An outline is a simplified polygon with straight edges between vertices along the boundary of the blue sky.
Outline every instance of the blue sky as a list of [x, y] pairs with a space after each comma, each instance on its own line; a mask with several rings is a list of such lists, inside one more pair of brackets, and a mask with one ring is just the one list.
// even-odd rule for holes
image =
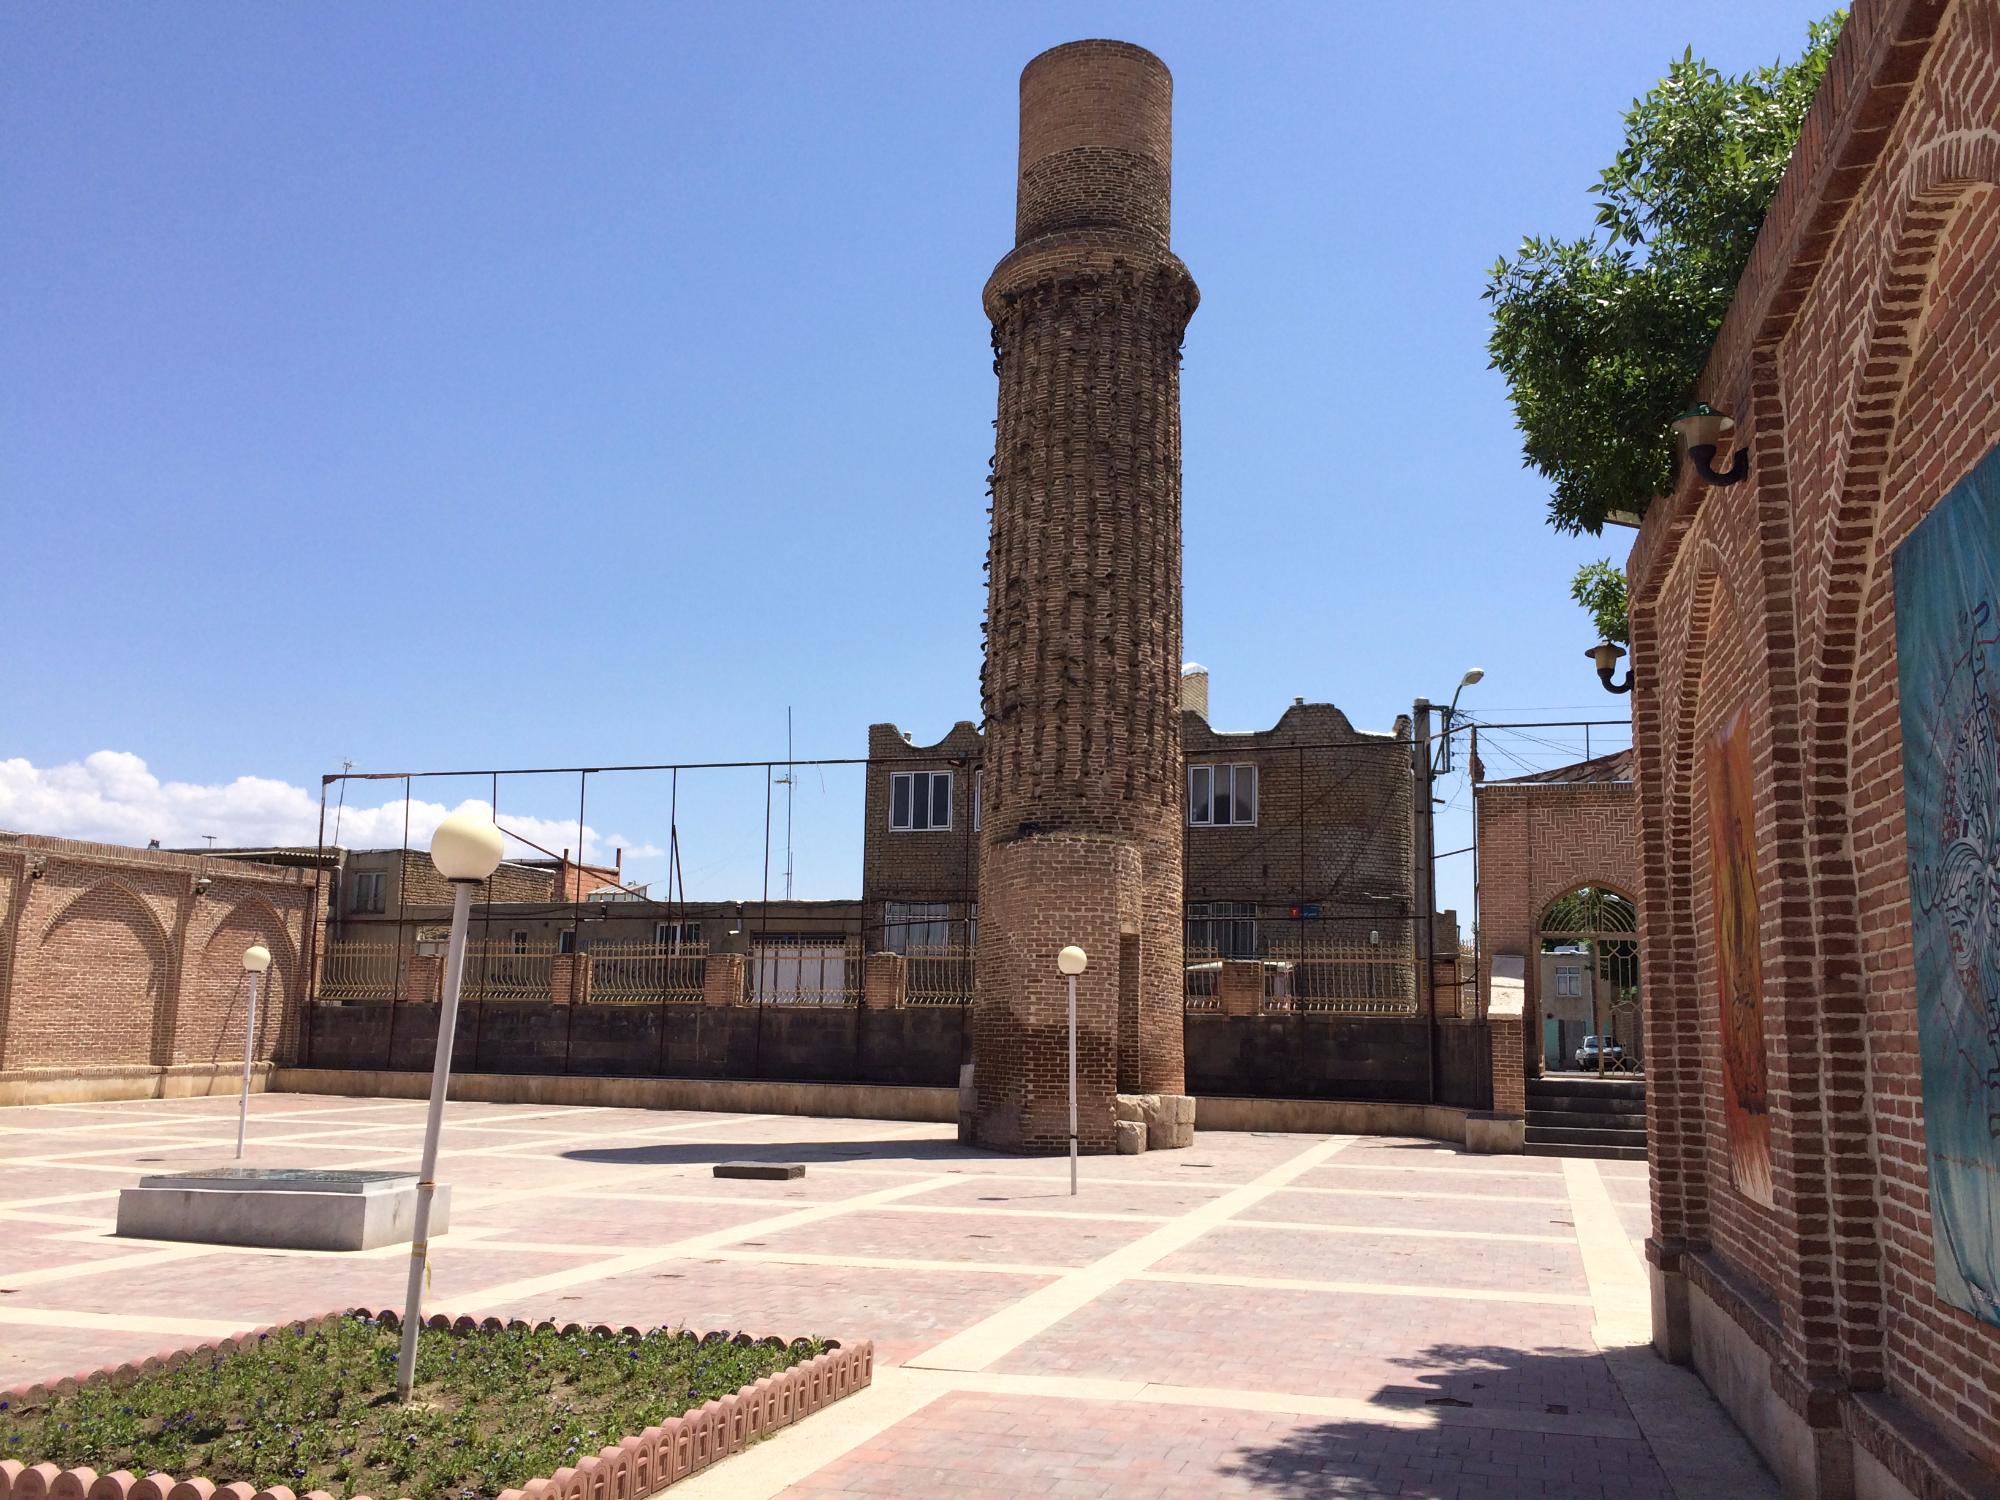
[[[1688, 44], [1730, 72], [1798, 52], [1814, 4], [1595, 4], [1049, 5], [11, 6], [0, 12], [0, 505], [8, 517], [8, 645], [0, 660], [0, 824], [95, 836], [292, 837], [326, 770], [742, 759], [782, 753], [789, 704], [801, 755], [862, 755], [869, 722], [892, 719], [925, 742], [975, 713], [993, 377], [978, 289], [1011, 240], [1019, 67], [1041, 48], [1084, 35], [1115, 35], [1155, 49], [1176, 73], [1175, 243], [1204, 293], [1185, 346], [1186, 649], [1211, 669], [1218, 727], [1266, 727], [1296, 695], [1335, 701], [1368, 728], [1486, 668], [1465, 706], [1494, 718], [1622, 717], [1581, 656], [1591, 632], [1565, 587], [1577, 564], [1630, 544], [1556, 537], [1485, 355], [1484, 273], [1527, 232], [1583, 232], [1593, 217], [1587, 186], [1619, 142], [1619, 113]], [[760, 888], [763, 776], [709, 773], [679, 787], [690, 893], [733, 897]], [[858, 889], [858, 777], [802, 772], [795, 806], [800, 894]], [[595, 779], [587, 819], [599, 842], [666, 843], [666, 783]], [[504, 783], [501, 804], [553, 831], [575, 816], [576, 785]], [[395, 824], [380, 786], [356, 789], [353, 833]], [[1441, 869], [1441, 900], [1470, 904], [1464, 859]], [[1524, 765], [1557, 764], [1564, 746], [1512, 739]], [[1459, 788], [1439, 848], [1467, 842]], [[434, 798], [486, 795], [485, 783], [450, 782]]]

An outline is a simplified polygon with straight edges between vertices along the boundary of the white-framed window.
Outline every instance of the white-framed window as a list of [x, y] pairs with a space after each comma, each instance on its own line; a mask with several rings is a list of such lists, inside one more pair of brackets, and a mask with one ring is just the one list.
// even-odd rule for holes
[[1254, 958], [1259, 957], [1257, 907], [1255, 902], [1208, 902], [1191, 904], [1187, 907], [1186, 942], [1189, 950], [1215, 954], [1223, 958]]
[[890, 828], [899, 831], [923, 831], [946, 830], [951, 827], [951, 789], [952, 773], [947, 771], [892, 772], [891, 788]]
[[947, 902], [886, 902], [884, 910], [884, 946], [886, 951], [905, 954], [912, 948], [950, 946], [951, 929]]
[[702, 939], [702, 924], [698, 920], [677, 922], [657, 922], [655, 930], [655, 946], [674, 947], [699, 945]]
[[354, 874], [350, 910], [359, 913], [379, 914], [386, 910], [386, 871], [365, 871]]
[[1188, 771], [1188, 822], [1190, 826], [1254, 825], [1257, 821], [1257, 766], [1247, 763], [1189, 766]]
[[[577, 930], [573, 927], [561, 929], [558, 935], [558, 953], [563, 954], [573, 954], [576, 950]], [[517, 934], [517, 939], [523, 940], [523, 947], [516, 951], [524, 951], [525, 934]]]
[[1582, 967], [1577, 965], [1557, 965], [1555, 971], [1555, 994], [1559, 997], [1581, 998], [1582, 993]]
[[528, 951], [529, 937], [528, 931], [524, 929], [514, 929], [510, 935], [510, 945], [512, 953], [523, 954]]
[[971, 814], [971, 827], [974, 832], [980, 831], [981, 825], [983, 794], [983, 768], [975, 770]]

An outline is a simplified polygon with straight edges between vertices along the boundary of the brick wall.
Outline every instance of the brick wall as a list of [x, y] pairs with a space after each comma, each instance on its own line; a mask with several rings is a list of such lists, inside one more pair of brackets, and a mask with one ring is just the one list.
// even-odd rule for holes
[[1530, 781], [1482, 782], [1475, 786], [1478, 863], [1478, 994], [1485, 1003], [1495, 953], [1522, 954], [1524, 961], [1525, 1006], [1521, 1029], [1529, 1071], [1538, 1073], [1541, 1054], [1541, 965], [1537, 959], [1542, 918], [1554, 901], [1581, 886], [1605, 887], [1637, 903], [1640, 891], [1636, 793], [1631, 781]]
[[[1890, 554], [1945, 492], [2000, 440], [2000, 0], [1857, 4], [1708, 366], [1699, 395], [1743, 422], [1752, 459], [1749, 483], [1713, 490], [1688, 477], [1652, 506], [1632, 555], [1634, 704], [1643, 850], [1642, 943], [1655, 1175], [1653, 1264], [1708, 1294], [1770, 1356], [1778, 1408], [1813, 1436], [1817, 1484], [1859, 1450], [1859, 1464], [1925, 1494], [1961, 1494], [1943, 1474], [1953, 1447], [1990, 1472], [2000, 1469], [2000, 1332], [1936, 1296], [1915, 1024]], [[1775, 1203], [1768, 1208], [1735, 1190], [1724, 1145], [1703, 742], [1715, 726], [1741, 708], [1748, 716]], [[1738, 1411], [1751, 1429], [1775, 1419]]]
[[114, 1077], [130, 1080], [134, 1092], [150, 1092], [159, 1076], [231, 1073], [241, 1068], [248, 996], [241, 955], [252, 943], [264, 943], [274, 958], [261, 985], [255, 1055], [265, 1060], [290, 1058], [298, 1040], [315, 872], [25, 835], [0, 835], [0, 1080], [27, 1088], [39, 1082]]
[[[920, 746], [907, 742], [895, 724], [870, 725], [865, 789], [862, 893], [867, 912], [869, 946], [882, 941], [883, 908], [887, 902], [948, 903], [952, 919], [963, 919], [977, 899], [978, 844], [973, 822], [974, 787], [983, 752], [983, 739], [976, 724], [961, 720], [937, 743]], [[949, 771], [952, 775], [952, 821], [948, 829], [900, 830], [890, 828], [892, 776], [900, 771]], [[954, 940], [964, 941], [964, 927], [953, 926]]]
[[1266, 918], [1281, 917], [1296, 903], [1320, 904], [1323, 926], [1316, 935], [1333, 936], [1409, 920], [1420, 907], [1414, 888], [1414, 781], [1407, 718], [1399, 718], [1390, 734], [1361, 733], [1332, 703], [1299, 703], [1287, 709], [1273, 729], [1244, 733], [1218, 732], [1192, 710], [1182, 715], [1183, 754], [1188, 766], [1250, 763], [1257, 767], [1258, 805], [1255, 826], [1189, 827], [1187, 834], [1187, 901], [1256, 901]]

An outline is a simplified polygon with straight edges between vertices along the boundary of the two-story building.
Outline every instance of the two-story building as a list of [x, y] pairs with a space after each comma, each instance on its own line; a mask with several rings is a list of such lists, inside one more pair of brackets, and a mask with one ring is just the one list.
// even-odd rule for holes
[[[1401, 716], [1386, 734], [1357, 730], [1336, 705], [1296, 700], [1269, 730], [1219, 731], [1208, 722], [1208, 672], [1192, 665], [1183, 674], [1185, 894], [1189, 964], [1262, 956], [1280, 964], [1337, 950], [1357, 964], [1378, 956], [1385, 969], [1368, 982], [1402, 991], [1400, 969], [1414, 963], [1414, 925], [1418, 911], [1414, 764], [1409, 719]], [[935, 743], [919, 745], [892, 723], [870, 727], [862, 894], [869, 947], [902, 952], [929, 947], [971, 947], [977, 922], [981, 733], [963, 720]]]

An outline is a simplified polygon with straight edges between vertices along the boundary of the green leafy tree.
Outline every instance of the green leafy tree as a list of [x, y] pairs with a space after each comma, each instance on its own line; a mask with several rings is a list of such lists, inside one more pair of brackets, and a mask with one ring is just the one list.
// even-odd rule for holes
[[1591, 616], [1600, 639], [1629, 646], [1629, 626], [1627, 608], [1627, 582], [1625, 574], [1607, 558], [1582, 566], [1572, 581], [1571, 595]]
[[1827, 64], [1845, 12], [1811, 24], [1802, 57], [1729, 78], [1689, 52], [1625, 116], [1625, 145], [1596, 182], [1597, 231], [1584, 239], [1529, 238], [1514, 257], [1496, 262], [1484, 295], [1493, 305], [1490, 360], [1507, 381], [1528, 464], [1553, 482], [1548, 520], [1559, 532], [1598, 534], [1612, 512], [1639, 512], [1672, 481], [1671, 423], [1694, 399], [1695, 387]]

